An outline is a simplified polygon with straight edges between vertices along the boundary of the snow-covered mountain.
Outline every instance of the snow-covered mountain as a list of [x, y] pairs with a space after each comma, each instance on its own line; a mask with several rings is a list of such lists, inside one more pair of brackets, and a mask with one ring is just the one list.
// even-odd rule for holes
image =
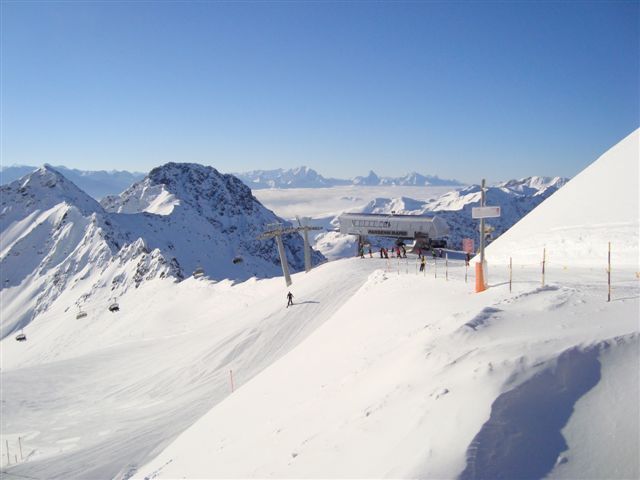
[[437, 176], [427, 175], [423, 175], [416, 172], [412, 172], [400, 177], [379, 177], [371, 170], [367, 177], [357, 177], [353, 180], [353, 184], [359, 185], [378, 186], [376, 185], [385, 186], [448, 186], [455, 187], [464, 185], [460, 182], [452, 179], [442, 179]]
[[[452, 191], [430, 201], [422, 201], [406, 197], [384, 198], [375, 198], [363, 207], [352, 210], [359, 213], [428, 215], [436, 214], [447, 222], [450, 228], [450, 233], [447, 240], [450, 247], [460, 249], [463, 238], [478, 238], [478, 221], [473, 219], [471, 214], [472, 208], [480, 205], [481, 189], [479, 185], [473, 185]], [[486, 223], [494, 229], [490, 238], [495, 239], [565, 184], [567, 180], [563, 178], [528, 177], [529, 178], [504, 182], [496, 186], [486, 188], [486, 205], [501, 206], [501, 217], [489, 219]], [[348, 255], [352, 254], [351, 242], [342, 239], [343, 235], [335, 232], [327, 232], [316, 235], [316, 247], [333, 259], [342, 256], [341, 249]], [[337, 216], [331, 222], [334, 228], [338, 226]], [[337, 251], [336, 246], [340, 247]]]
[[403, 186], [459, 186], [464, 185], [456, 180], [441, 179], [437, 176], [423, 175], [413, 172], [401, 177], [380, 177], [371, 170], [367, 176], [358, 176], [350, 180], [324, 177], [311, 168], [303, 166], [293, 169], [259, 170], [234, 174], [253, 189], [276, 188], [320, 188], [349, 185], [364, 186], [388, 186], [392, 185]]
[[305, 166], [292, 169], [258, 170], [234, 174], [252, 189], [275, 188], [320, 188], [341, 185], [346, 185], [350, 183], [349, 181], [331, 178], [325, 178], [316, 171]]
[[[92, 171], [73, 169], [62, 166], [52, 167], [62, 174], [85, 192], [95, 199], [100, 199], [107, 195], [118, 194], [135, 182], [143, 178], [146, 174], [139, 172], [117, 171], [118, 170], [106, 171], [102, 170], [98, 171]], [[30, 173], [36, 170], [38, 167], [18, 165], [8, 166], [0, 166], [0, 184], [5, 185], [17, 180]]]
[[556, 189], [561, 187], [569, 181], [569, 179], [562, 177], [555, 177], [533, 176], [520, 179], [516, 179], [498, 183], [494, 186], [501, 188], [506, 188], [513, 191], [518, 191], [523, 193], [540, 194], [547, 188], [555, 187]]
[[[219, 280], [227, 278], [235, 280], [278, 275], [281, 271], [275, 242], [257, 240], [267, 224], [283, 221], [259, 203], [243, 183], [231, 175], [222, 175], [213, 168], [192, 164], [170, 164], [152, 170], [147, 177], [118, 196], [105, 198], [104, 207], [51, 167], [43, 167], [21, 179], [1, 188], [0, 237], [0, 276], [3, 311], [2, 336], [27, 324], [38, 314], [46, 310], [63, 291], [75, 290], [77, 307], [81, 307], [99, 290], [107, 288], [111, 297], [118, 297], [145, 280], [166, 277], [179, 280], [188, 276], [198, 267], [202, 267], [209, 278]], [[295, 233], [284, 238], [287, 257], [293, 272], [303, 268], [304, 258], [302, 238]], [[314, 251], [313, 258], [316, 264], [322, 260], [322, 256]]]

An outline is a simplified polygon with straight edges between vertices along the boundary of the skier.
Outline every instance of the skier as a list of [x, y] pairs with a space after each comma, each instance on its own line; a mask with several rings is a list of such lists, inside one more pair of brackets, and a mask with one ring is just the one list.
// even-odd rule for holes
[[380, 258], [384, 258], [384, 249], [382, 246], [380, 249]]
[[370, 247], [368, 248], [368, 252], [370, 256], [371, 259], [373, 257], [372, 252], [372, 248]]
[[424, 272], [426, 264], [426, 257], [422, 256], [421, 258], [420, 265], [420, 272]]
[[293, 305], [293, 294], [289, 291], [287, 295], [288, 302], [287, 305], [287, 309], [288, 307]]
[[467, 252], [465, 258], [465, 265], [468, 266], [469, 266], [470, 260], [470, 254], [471, 253]]

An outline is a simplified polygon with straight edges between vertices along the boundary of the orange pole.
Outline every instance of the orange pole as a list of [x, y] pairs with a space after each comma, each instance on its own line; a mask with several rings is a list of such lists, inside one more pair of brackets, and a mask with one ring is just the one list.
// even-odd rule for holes
[[475, 292], [478, 293], [483, 291], [487, 288], [485, 288], [483, 272], [482, 263], [480, 262], [476, 262], [475, 267]]

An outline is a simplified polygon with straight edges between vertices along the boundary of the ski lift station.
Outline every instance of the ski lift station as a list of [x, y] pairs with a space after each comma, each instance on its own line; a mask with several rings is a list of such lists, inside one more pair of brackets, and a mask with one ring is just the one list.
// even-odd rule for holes
[[340, 230], [341, 234], [357, 235], [361, 238], [373, 236], [393, 238], [401, 240], [415, 240], [417, 245], [421, 244], [425, 246], [429, 245], [432, 240], [439, 239], [449, 234], [449, 228], [445, 220], [435, 216], [413, 215], [381, 214], [346, 213], [339, 216]]

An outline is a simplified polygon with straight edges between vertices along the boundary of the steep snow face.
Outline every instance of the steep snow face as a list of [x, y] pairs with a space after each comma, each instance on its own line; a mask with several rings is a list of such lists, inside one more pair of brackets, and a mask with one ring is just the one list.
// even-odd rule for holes
[[638, 192], [639, 188], [640, 130], [636, 130], [608, 151], [564, 186], [558, 193], [545, 201], [507, 232], [486, 251], [490, 262], [508, 262], [509, 256], [520, 262], [541, 262], [543, 249], [546, 249], [547, 261], [561, 265], [606, 265], [608, 250], [608, 242], [612, 242], [612, 265], [625, 265], [640, 269], [639, 245], [640, 215]]
[[[50, 167], [44, 167], [21, 179], [1, 188], [2, 208], [0, 215], [0, 299], [3, 311], [1, 329], [1, 336], [26, 325], [38, 314], [46, 310], [65, 290], [76, 289], [78, 304], [100, 285], [108, 285], [118, 294], [126, 290], [131, 283], [118, 281], [128, 268], [118, 255], [119, 248], [126, 243], [126, 234], [115, 230], [109, 217], [98, 203]], [[165, 275], [177, 273], [164, 259], [157, 254], [152, 263], [146, 265], [144, 269]], [[142, 253], [130, 257], [137, 262]]]
[[30, 211], [47, 209], [56, 204], [63, 202], [74, 205], [85, 215], [102, 209], [99, 204], [53, 168], [45, 165], [19, 180], [13, 182], [8, 185], [0, 187], [2, 194], [2, 200], [0, 204], [2, 208], [2, 222], [11, 221], [12, 218], [22, 216], [26, 211]]
[[163, 184], [156, 185], [152, 183], [151, 179], [147, 178], [136, 183], [119, 195], [108, 196], [101, 200], [101, 204], [106, 211], [118, 213], [138, 213], [145, 212], [160, 215], [169, 215], [180, 202], [174, 195], [168, 192]]

